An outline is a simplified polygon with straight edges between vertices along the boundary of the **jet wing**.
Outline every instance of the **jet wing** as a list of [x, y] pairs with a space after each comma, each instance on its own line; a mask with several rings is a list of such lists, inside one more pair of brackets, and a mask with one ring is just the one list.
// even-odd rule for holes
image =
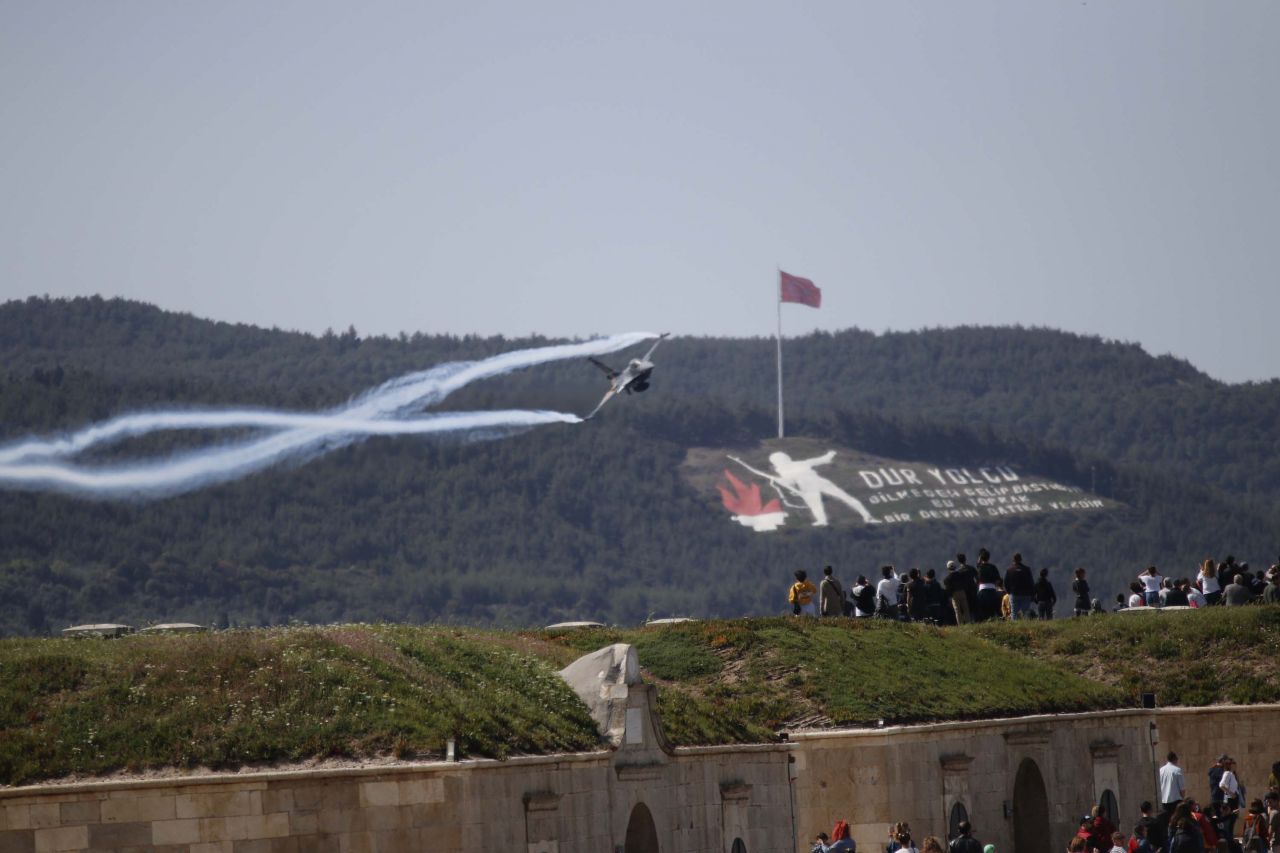
[[610, 380], [615, 379], [620, 373], [605, 364], [592, 357], [588, 357], [588, 360], [605, 373]]
[[615, 387], [608, 390], [594, 409], [590, 413], [583, 417], [584, 421], [589, 420], [595, 416], [604, 406], [604, 405], [618, 393], [619, 388]]
[[649, 361], [653, 353], [659, 345], [671, 333], [662, 333], [658, 338], [658, 339], [646, 353], [643, 358], [643, 361]]

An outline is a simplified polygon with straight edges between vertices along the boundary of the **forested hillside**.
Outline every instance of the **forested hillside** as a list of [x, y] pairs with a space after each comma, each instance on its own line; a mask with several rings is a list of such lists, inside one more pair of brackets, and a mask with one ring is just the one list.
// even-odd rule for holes
[[[833, 562], [848, 579], [883, 562], [940, 568], [950, 553], [988, 545], [1002, 562], [1016, 548], [1035, 566], [1051, 566], [1064, 587], [1067, 567], [1086, 565], [1105, 594], [1150, 560], [1183, 574], [1195, 559], [1232, 552], [1257, 564], [1274, 556], [1280, 537], [1280, 383], [1225, 386], [1170, 358], [1152, 358], [1137, 348], [1043, 329], [957, 329], [881, 335], [853, 331], [787, 342], [789, 432], [888, 457], [951, 464], [1008, 463], [1097, 492], [1129, 507], [1100, 515], [759, 534], [726, 523], [722, 509], [683, 482], [678, 471], [687, 447], [753, 444], [774, 431], [771, 340], [674, 339], [662, 347], [652, 392], [616, 403], [589, 425], [543, 427], [502, 441], [472, 443], [414, 438], [376, 438], [299, 468], [273, 469], [225, 486], [150, 503], [102, 503], [36, 493], [0, 491], [0, 632], [40, 632], [80, 621], [192, 620], [249, 624], [346, 619], [428, 620], [528, 625], [575, 617], [633, 623], [652, 613], [731, 616], [779, 612], [790, 570]], [[254, 404], [308, 410], [335, 404], [390, 377], [445, 361], [479, 357], [546, 341], [424, 335], [363, 339], [353, 330], [321, 337], [205, 321], [128, 301], [93, 299], [11, 302], [0, 308], [0, 440], [74, 427], [142, 406]], [[447, 400], [448, 408], [523, 407], [587, 411], [603, 391], [600, 375], [586, 363], [565, 362], [478, 384]], [[178, 445], [190, 435], [148, 438], [148, 451]]]

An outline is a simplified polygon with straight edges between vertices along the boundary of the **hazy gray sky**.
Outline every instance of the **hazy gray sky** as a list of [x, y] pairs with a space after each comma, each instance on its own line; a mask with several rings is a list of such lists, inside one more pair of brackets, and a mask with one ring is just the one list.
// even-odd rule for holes
[[855, 326], [876, 330], [963, 324], [1039, 324], [1140, 342], [1152, 353], [1173, 352], [1219, 378], [1239, 380], [1280, 376], [1280, 166], [1280, 3], [1120, 2], [499, 3], [0, 2], [0, 299], [97, 293], [133, 297], [202, 316], [315, 331], [354, 324], [363, 334], [413, 331], [572, 335], [643, 328], [704, 335], [770, 335], [774, 327], [775, 266], [813, 278], [824, 291], [824, 308], [784, 307], [786, 333]]

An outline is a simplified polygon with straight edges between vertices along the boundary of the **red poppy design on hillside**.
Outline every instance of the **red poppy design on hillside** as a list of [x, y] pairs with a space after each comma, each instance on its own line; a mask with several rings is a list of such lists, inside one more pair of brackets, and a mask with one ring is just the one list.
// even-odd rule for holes
[[736, 515], [751, 516], [781, 512], [781, 505], [775, 497], [762, 505], [760, 487], [754, 483], [748, 485], [736, 477], [729, 471], [725, 469], [724, 474], [733, 488], [733, 494], [723, 485], [717, 485], [724, 507]]

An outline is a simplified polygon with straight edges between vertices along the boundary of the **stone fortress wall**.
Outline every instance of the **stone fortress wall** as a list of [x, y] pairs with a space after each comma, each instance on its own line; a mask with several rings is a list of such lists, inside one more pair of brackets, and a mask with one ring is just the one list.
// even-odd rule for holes
[[519, 851], [523, 853], [789, 853], [808, 850], [815, 833], [848, 819], [862, 853], [880, 853], [892, 821], [908, 820], [918, 842], [929, 833], [945, 839], [949, 822], [966, 813], [978, 837], [1005, 853], [1059, 853], [1090, 806], [1110, 795], [1126, 830], [1143, 799], [1154, 799], [1156, 768], [1170, 748], [1179, 752], [1191, 795], [1207, 795], [1207, 768], [1221, 751], [1236, 755], [1251, 793], [1261, 793], [1272, 761], [1280, 760], [1280, 706], [1134, 710], [795, 734], [786, 743], [734, 747], [670, 748], [654, 711], [655, 687], [640, 683], [634, 663], [625, 656], [594, 666], [604, 678], [577, 686], [615, 747], [594, 753], [337, 770], [254, 773], [144, 781], [32, 786], [0, 790], [0, 853], [161, 850], [167, 853], [267, 853], [271, 851]]

